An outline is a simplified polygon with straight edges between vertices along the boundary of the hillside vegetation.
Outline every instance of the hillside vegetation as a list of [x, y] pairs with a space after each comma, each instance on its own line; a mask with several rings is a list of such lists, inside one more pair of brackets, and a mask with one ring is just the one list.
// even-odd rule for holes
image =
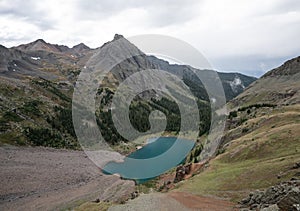
[[[300, 105], [294, 105], [292, 106], [279, 106], [274, 108], [266, 107], [256, 108], [237, 112], [237, 116], [228, 121], [228, 129], [224, 135], [223, 145], [220, 149], [221, 153], [215, 158], [211, 160], [208, 167], [201, 173], [186, 181], [179, 186], [179, 190], [187, 191], [195, 194], [214, 195], [229, 198], [235, 201], [239, 201], [251, 191], [268, 187], [291, 178], [300, 176], [300, 169], [294, 168], [295, 164], [300, 161]], [[236, 126], [236, 122], [241, 122], [237, 125]]]
[[239, 201], [252, 191], [258, 189], [263, 189], [288, 180], [292, 178], [296, 179], [300, 177], [300, 170], [299, 166], [300, 158], [300, 91], [300, 59], [297, 57], [286, 62], [281, 66], [270, 71], [253, 83], [242, 93], [228, 103], [228, 107], [230, 111], [227, 122], [222, 141], [216, 156], [210, 160], [209, 165], [206, 165], [202, 172], [191, 179], [182, 183], [179, 187], [179, 190], [183, 190], [197, 194], [212, 194], [222, 197], [226, 197], [234, 201]]

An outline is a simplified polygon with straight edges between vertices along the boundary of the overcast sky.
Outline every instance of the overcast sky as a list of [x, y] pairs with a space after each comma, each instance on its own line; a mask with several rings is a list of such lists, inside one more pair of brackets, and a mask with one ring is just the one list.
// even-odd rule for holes
[[50, 43], [63, 44], [70, 46], [83, 42], [91, 47], [97, 47], [112, 39], [115, 33], [122, 34], [126, 37], [142, 34], [160, 34], [172, 36], [188, 42], [199, 50], [210, 62], [214, 68], [221, 71], [240, 72], [250, 75], [259, 76], [270, 69], [279, 65], [286, 60], [300, 55], [300, 0], [160, 0], [63, 0], [59, 1], [53, 0], [0, 0], [0, 44], [10, 47], [35, 40], [41, 38]]

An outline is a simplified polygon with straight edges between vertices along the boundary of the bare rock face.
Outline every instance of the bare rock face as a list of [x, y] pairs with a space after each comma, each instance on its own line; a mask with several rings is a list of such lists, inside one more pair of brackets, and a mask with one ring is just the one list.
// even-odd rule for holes
[[174, 180], [174, 184], [175, 183], [182, 181], [184, 179], [185, 175], [189, 174], [191, 170], [191, 165], [192, 165], [191, 163], [186, 165], [181, 165], [177, 167], [176, 171], [176, 175]]
[[297, 211], [300, 210], [300, 180], [296, 179], [286, 182], [284, 182], [276, 186], [272, 186], [264, 191], [257, 191], [250, 193], [248, 197], [244, 199], [240, 202], [242, 210], [285, 210]]

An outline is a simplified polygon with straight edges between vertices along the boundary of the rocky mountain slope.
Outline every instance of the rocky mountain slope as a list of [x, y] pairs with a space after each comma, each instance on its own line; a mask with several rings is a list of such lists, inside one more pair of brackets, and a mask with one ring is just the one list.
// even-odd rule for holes
[[[285, 184], [299, 184], [300, 174], [300, 133], [299, 129], [300, 125], [300, 107], [299, 88], [300, 80], [299, 57], [286, 62], [281, 66], [267, 73], [251, 85], [241, 94], [228, 103], [231, 109], [227, 122], [226, 129], [223, 136], [223, 140], [216, 157], [211, 160], [204, 168], [201, 173], [191, 179], [183, 182], [178, 189], [196, 194], [210, 194], [224, 197], [236, 202], [240, 201], [242, 207], [246, 210], [258, 210], [262, 209], [279, 210], [297, 210], [299, 206], [299, 186], [290, 186]], [[299, 182], [286, 182], [290, 180]]]
[[[93, 50], [82, 43], [71, 48], [61, 45], [50, 44], [40, 39], [33, 42], [10, 48], [0, 46], [0, 135], [1, 143], [14, 144], [28, 144], [57, 147], [79, 148], [72, 124], [71, 113], [71, 107], [73, 88], [79, 74], [93, 54], [102, 47]], [[145, 54], [141, 52], [141, 55], [133, 57], [117, 65], [106, 78], [106, 83], [99, 90], [99, 96], [109, 100], [120, 82], [132, 74], [141, 70], [149, 68], [158, 68], [180, 76], [199, 99], [205, 115], [209, 115], [208, 109], [209, 105], [206, 92], [200, 81], [195, 81], [188, 73], [191, 67], [179, 65], [171, 65], [167, 62]], [[143, 108], [138, 107], [138, 100], [131, 106], [133, 124], [138, 130], [144, 131], [150, 128], [147, 115], [155, 108], [159, 108], [162, 112], [169, 111], [170, 125], [166, 128], [170, 131], [176, 131], [180, 122], [178, 109], [171, 109], [174, 103], [166, 99], [149, 102], [149, 95]], [[242, 92], [255, 78], [236, 73], [218, 73], [225, 88], [225, 93], [228, 100]], [[104, 105], [99, 107], [97, 114], [100, 121], [104, 119], [102, 130], [106, 138], [110, 140], [112, 144], [117, 143], [122, 140], [113, 127], [108, 107], [109, 103], [104, 100]], [[113, 41], [124, 37], [117, 34]], [[204, 124], [208, 126], [202, 129], [204, 133], [209, 127], [209, 123]]]
[[300, 85], [300, 57], [296, 57], [286, 62], [281, 66], [270, 71], [264, 75], [258, 80], [246, 89], [243, 93], [233, 100], [232, 100], [230, 105], [233, 107], [238, 106], [244, 106], [253, 104], [258, 103], [265, 103], [285, 105], [286, 104], [300, 104], [300, 91], [299, 93]]

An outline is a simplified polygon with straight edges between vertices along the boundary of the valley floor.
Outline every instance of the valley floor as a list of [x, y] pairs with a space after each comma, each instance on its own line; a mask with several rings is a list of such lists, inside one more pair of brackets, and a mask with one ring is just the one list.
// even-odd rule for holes
[[[80, 207], [89, 207], [98, 210], [102, 203], [93, 203], [92, 201], [99, 198], [102, 201], [109, 200], [113, 202], [120, 202], [133, 192], [135, 188], [133, 182], [121, 180], [115, 176], [104, 175], [87, 157], [82, 151], [62, 150], [38, 147], [24, 147], [2, 146], [0, 149], [0, 210], [67, 210], [75, 207], [80, 210]], [[153, 200], [158, 202], [154, 204], [160, 211], [163, 207], [166, 210], [201, 210], [232, 210], [235, 205], [230, 202], [212, 197], [206, 197], [198, 196], [183, 192], [171, 192], [166, 194], [158, 193], [145, 194], [123, 205], [116, 205], [109, 208], [109, 210], [123, 210], [127, 208], [134, 210], [140, 205], [144, 210], [153, 206]]]

